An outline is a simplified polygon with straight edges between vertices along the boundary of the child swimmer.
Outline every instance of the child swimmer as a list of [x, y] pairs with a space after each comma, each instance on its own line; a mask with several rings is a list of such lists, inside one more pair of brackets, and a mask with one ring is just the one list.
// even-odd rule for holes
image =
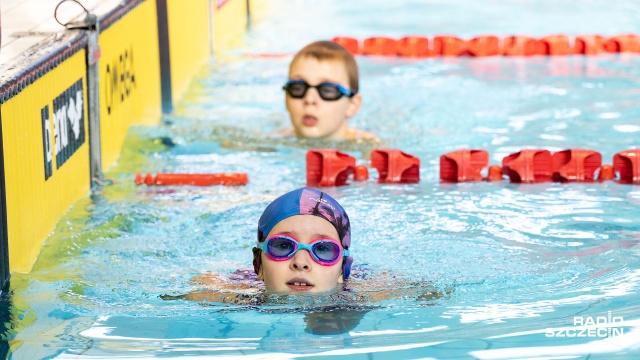
[[164, 300], [181, 299], [239, 304], [263, 304], [270, 295], [322, 295], [338, 299], [345, 297], [361, 303], [414, 295], [418, 300], [429, 300], [444, 295], [428, 283], [421, 281], [408, 283], [384, 271], [373, 273], [361, 267], [352, 269], [351, 228], [349, 219], [345, 210], [334, 198], [317, 189], [303, 187], [280, 196], [267, 206], [258, 221], [257, 242], [253, 250], [253, 270], [240, 269], [230, 274], [207, 273], [195, 277], [191, 281], [200, 288], [183, 296], [161, 295]]
[[348, 126], [348, 120], [358, 112], [362, 103], [362, 96], [358, 93], [359, 87], [359, 78], [357, 64], [352, 54], [339, 44], [329, 41], [316, 41], [302, 48], [292, 59], [289, 69], [289, 80], [284, 84], [286, 109], [289, 113], [295, 136], [299, 138], [336, 140], [345, 139], [378, 139], [374, 134], [353, 128]]
[[329, 41], [317, 41], [307, 45], [295, 54], [289, 66], [288, 80], [283, 87], [286, 107], [293, 127], [281, 129], [267, 135], [229, 129], [222, 134], [224, 138], [221, 142], [223, 147], [243, 150], [262, 151], [278, 151], [274, 146], [283, 145], [302, 146], [308, 148], [334, 148], [341, 151], [362, 152], [363, 158], [367, 159], [372, 149], [387, 146], [386, 142], [373, 133], [350, 127], [348, 121], [361, 109], [362, 97], [359, 92], [359, 80], [358, 67], [352, 54], [339, 44]]
[[343, 207], [334, 199], [325, 193], [316, 189], [305, 187], [284, 194], [268, 205], [259, 220], [257, 237], [258, 243], [253, 249], [253, 266], [259, 280], [263, 281], [267, 291], [282, 294], [309, 293], [326, 293], [335, 289], [349, 277], [353, 258], [350, 254], [351, 234], [349, 219]]

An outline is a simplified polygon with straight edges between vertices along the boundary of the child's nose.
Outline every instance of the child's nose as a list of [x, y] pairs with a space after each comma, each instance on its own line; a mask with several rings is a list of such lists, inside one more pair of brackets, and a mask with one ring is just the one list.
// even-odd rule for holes
[[305, 250], [300, 250], [294, 255], [292, 259], [291, 264], [292, 269], [301, 271], [304, 270], [308, 270], [310, 269], [310, 265], [311, 259], [310, 254]]
[[304, 97], [304, 99], [305, 103], [312, 104], [316, 103], [319, 99], [319, 96], [318, 89], [314, 88], [309, 88], [306, 93]]

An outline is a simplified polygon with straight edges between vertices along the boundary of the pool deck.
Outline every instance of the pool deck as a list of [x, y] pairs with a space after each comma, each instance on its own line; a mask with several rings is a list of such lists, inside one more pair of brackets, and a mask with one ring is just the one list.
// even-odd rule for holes
[[[47, 53], [37, 50], [46, 46], [50, 47], [52, 43], [65, 37], [67, 33], [73, 32], [58, 23], [54, 17], [56, 6], [63, 0], [0, 0], [0, 15], [1, 33], [0, 56], [0, 78], [4, 78], [9, 73], [13, 73]], [[84, 19], [84, 11], [80, 5], [72, 0], [68, 0], [61, 4], [58, 10], [58, 19], [62, 22]], [[121, 0], [78, 0], [85, 8], [99, 17], [107, 13], [121, 3]]]

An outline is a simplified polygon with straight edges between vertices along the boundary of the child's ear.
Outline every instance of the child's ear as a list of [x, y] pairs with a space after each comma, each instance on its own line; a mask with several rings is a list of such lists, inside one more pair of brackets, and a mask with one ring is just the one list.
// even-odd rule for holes
[[347, 110], [346, 115], [347, 119], [355, 115], [359, 110], [361, 106], [362, 98], [360, 94], [359, 93], [350, 98], [350, 105]]
[[343, 271], [341, 270], [338, 276], [337, 284], [338, 282], [338, 284], [342, 284], [344, 282], [343, 275]]
[[259, 271], [257, 275], [257, 279], [260, 280], [264, 281], [264, 277], [263, 270], [262, 266], [260, 266]]

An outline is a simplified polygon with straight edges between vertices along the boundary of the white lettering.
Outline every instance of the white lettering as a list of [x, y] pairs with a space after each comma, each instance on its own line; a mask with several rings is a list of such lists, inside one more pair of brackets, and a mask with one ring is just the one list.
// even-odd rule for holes
[[624, 333], [624, 329], [622, 328], [612, 328], [612, 336], [616, 336], [623, 335]]
[[45, 142], [46, 162], [51, 162], [52, 160], [51, 136], [51, 131], [49, 118], [46, 118], [44, 122], [45, 129], [44, 140]]
[[323, 199], [318, 199], [311, 197], [310, 200], [312, 200], [316, 202], [322, 203], [328, 206], [333, 210], [335, 211], [335, 208], [330, 204], [329, 204], [327, 200]]
[[54, 133], [56, 141], [55, 147], [56, 155], [60, 153], [68, 144], [67, 128], [66, 105], [58, 109], [54, 114]]
[[80, 124], [82, 116], [83, 110], [83, 100], [81, 91], [76, 91], [76, 101], [72, 98], [69, 99], [68, 112], [67, 111], [68, 116], [74, 136], [77, 141], [80, 135]]
[[581, 317], [575, 316], [574, 315], [574, 320], [573, 325], [576, 326], [580, 326], [584, 325], [584, 318], [580, 316]]

